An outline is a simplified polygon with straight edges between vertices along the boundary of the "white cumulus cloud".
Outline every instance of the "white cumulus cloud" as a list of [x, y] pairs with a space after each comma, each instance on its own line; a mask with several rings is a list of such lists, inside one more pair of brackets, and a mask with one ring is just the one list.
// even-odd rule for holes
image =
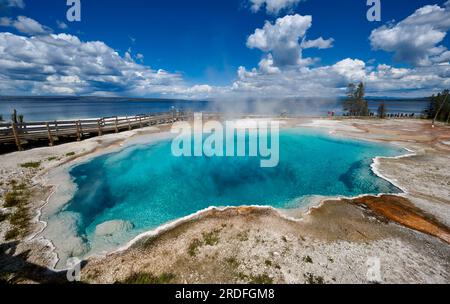
[[256, 29], [254, 33], [248, 37], [247, 43], [247, 47], [258, 49], [271, 55], [274, 66], [281, 67], [311, 63], [311, 59], [302, 59], [302, 48], [325, 48], [331, 47], [333, 39], [325, 40], [322, 38], [312, 41], [305, 41], [302, 43], [307, 45], [303, 47], [301, 41], [305, 36], [307, 31], [312, 25], [312, 16], [303, 16], [296, 14], [277, 19], [274, 24], [267, 21], [262, 29]]
[[344, 95], [346, 87], [349, 82], [356, 82], [363, 81], [366, 85], [368, 96], [419, 97], [428, 96], [442, 89], [450, 86], [450, 65], [439, 65], [432, 67], [419, 67], [410, 69], [404, 68], [396, 68], [388, 65], [368, 66], [362, 61], [358, 59], [346, 58], [332, 65], [311, 68], [307, 67], [298, 67], [281, 70], [277, 73], [267, 73], [261, 69], [253, 69], [249, 71], [240, 66], [238, 73], [238, 79], [233, 85], [231, 91], [238, 96], [248, 96], [272, 98], [295, 97], [332, 97]]
[[[375, 61], [365, 62], [357, 58], [345, 58], [333, 64], [318, 65], [319, 58], [302, 58], [303, 49], [312, 48], [325, 49], [333, 46], [334, 40], [321, 38], [307, 40], [307, 33], [312, 25], [312, 16], [289, 15], [278, 19], [274, 23], [268, 22], [247, 38], [247, 47], [261, 50], [264, 54], [257, 67], [239, 67], [235, 81], [228, 85], [216, 86], [205, 84], [192, 85], [186, 82], [181, 74], [152, 68], [143, 64], [144, 55], [132, 52], [131, 48], [122, 55], [102, 41], [81, 41], [77, 36], [65, 34], [52, 34], [50, 29], [29, 18], [21, 16], [15, 19], [0, 17], [0, 26], [14, 28], [27, 36], [4, 32], [0, 33], [0, 93], [5, 94], [43, 95], [56, 94], [60, 95], [153, 96], [203, 99], [222, 99], [303, 97], [334, 96], [343, 95], [348, 82], [366, 82], [368, 96], [426, 96], [450, 86], [450, 52], [441, 44], [442, 40], [436, 39], [431, 43], [424, 43], [429, 37], [419, 35], [416, 42], [402, 42], [408, 46], [426, 46], [420, 56], [406, 57], [420, 63], [410, 68], [399, 68], [384, 64], [375, 65]], [[395, 40], [388, 46], [388, 34], [384, 33], [398, 27], [403, 30], [413, 23], [419, 29], [429, 24], [429, 13], [434, 12], [433, 29], [445, 35], [449, 20], [439, 17], [447, 12], [448, 7], [426, 6], [398, 24], [379, 28], [371, 34], [372, 45], [377, 40], [379, 48], [402, 55], [402, 50], [394, 48]]]
[[19, 16], [15, 19], [13, 19], [8, 17], [4, 17], [0, 18], [0, 26], [9, 27], [13, 27], [18, 31], [25, 34], [30, 35], [42, 35], [50, 33], [51, 29], [47, 27], [42, 25], [35, 20], [24, 16]]
[[206, 86], [191, 87], [185, 83], [180, 74], [167, 72], [161, 69], [155, 70], [141, 64], [136, 63], [128, 52], [122, 56], [116, 51], [101, 41], [95, 41], [83, 42], [76, 36], [65, 34], [54, 34], [29, 37], [21, 36], [10, 33], [0, 33], [0, 91], [5, 94], [17, 94], [17, 92], [39, 95], [47, 94], [92, 95], [171, 96], [195, 97], [212, 90]]
[[250, 0], [251, 4], [251, 8], [253, 12], [257, 12], [265, 7], [267, 12], [267, 13], [276, 15], [280, 13], [281, 11], [286, 10], [292, 9], [295, 6], [302, 0]]
[[317, 38], [319, 39], [311, 40], [305, 40], [301, 43], [301, 47], [304, 49], [312, 48], [325, 49], [333, 47], [334, 39], [332, 38], [328, 39], [324, 39], [321, 37]]
[[416, 66], [423, 66], [443, 62], [448, 62], [448, 56], [446, 47], [440, 45], [446, 36], [447, 32], [450, 28], [450, 1], [447, 1], [443, 7], [436, 5], [428, 5], [418, 9], [411, 15], [405, 19], [397, 23], [383, 26], [372, 31], [370, 38], [372, 47], [377, 50], [383, 50], [389, 52], [393, 52], [396, 60], [410, 63]]

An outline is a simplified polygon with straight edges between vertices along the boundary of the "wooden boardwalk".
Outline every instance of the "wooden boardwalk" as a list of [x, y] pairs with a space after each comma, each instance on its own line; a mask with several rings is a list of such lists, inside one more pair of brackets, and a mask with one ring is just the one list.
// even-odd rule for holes
[[19, 151], [23, 151], [23, 146], [30, 143], [36, 143], [46, 141], [51, 147], [60, 139], [81, 141], [84, 138], [96, 136], [101, 136], [106, 133], [116, 133], [149, 126], [171, 123], [189, 118], [192, 114], [186, 113], [167, 112], [167, 113], [138, 115], [131, 117], [107, 117], [99, 119], [69, 120], [64, 120], [40, 122], [8, 123], [0, 123], [0, 148], [7, 145], [15, 145]]

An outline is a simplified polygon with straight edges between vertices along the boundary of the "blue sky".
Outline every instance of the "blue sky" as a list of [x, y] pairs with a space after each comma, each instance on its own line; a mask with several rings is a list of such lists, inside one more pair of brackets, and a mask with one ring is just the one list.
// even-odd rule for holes
[[[66, 0], [0, 0], [2, 4], [0, 11], [0, 32], [33, 40], [34, 36], [40, 43], [55, 44], [44, 39], [44, 35], [69, 34], [79, 39], [81, 43], [100, 41], [125, 60], [127, 51], [136, 65], [134, 68], [151, 78], [150, 72], [141, 70], [147, 68], [156, 73], [160, 68], [167, 73], [163, 81], [150, 88], [153, 82], [136, 84], [128, 75], [125, 80], [115, 79], [109, 84], [104, 72], [95, 79], [78, 71], [73, 72], [83, 87], [75, 88], [73, 82], [64, 90], [68, 75], [56, 66], [53, 78], [50, 70], [43, 78], [42, 67], [36, 67], [37, 62], [29, 62], [35, 69], [30, 69], [28, 74], [37, 73], [34, 79], [23, 79], [10, 64], [25, 64], [28, 57], [11, 58], [6, 70], [11, 69], [12, 73], [4, 72], [0, 82], [0, 89], [13, 94], [25, 94], [31, 90], [36, 94], [58, 94], [50, 89], [54, 80], [61, 86], [60, 94], [93, 95], [180, 96], [204, 98], [231, 97], [235, 95], [275, 97], [288, 91], [287, 97], [317, 95], [318, 91], [330, 88], [329, 94], [341, 94], [346, 82], [361, 80], [366, 82], [372, 95], [420, 96], [448, 86], [450, 73], [446, 65], [449, 56], [446, 52], [449, 45], [448, 29], [449, 9], [445, 9], [446, 1], [405, 0], [381, 1], [382, 22], [369, 22], [366, 17], [368, 7], [365, 0], [336, 1], [332, 0], [285, 0], [287, 4], [277, 12], [270, 11], [268, 6], [261, 6], [258, 11], [252, 5], [266, 0], [217, 0], [167, 1], [118, 0], [100, 1], [82, 0], [82, 22], [67, 22], [66, 17]], [[384, 26], [388, 29], [398, 27], [399, 32], [413, 35], [418, 23], [410, 22], [400, 27], [399, 23], [417, 10], [428, 6], [436, 9], [431, 13], [439, 13], [439, 19], [432, 15], [419, 25], [436, 31], [437, 37], [425, 45], [414, 45], [414, 39], [393, 45], [389, 41], [389, 32], [380, 30], [377, 37], [370, 38], [371, 34]], [[255, 40], [249, 44], [250, 37], [267, 22], [273, 25], [279, 20], [291, 16], [297, 16], [289, 20], [289, 31], [294, 31], [293, 35], [278, 40], [268, 33], [263, 44]], [[369, 74], [379, 72], [380, 65], [387, 66], [382, 68], [383, 73], [408, 76], [397, 88], [381, 84], [390, 80]], [[26, 17], [21, 22], [33, 20], [45, 29], [38, 33], [15, 26], [18, 16]], [[325, 48], [299, 46], [304, 39], [312, 41], [320, 37], [329, 42]], [[430, 80], [430, 75], [440, 75], [426, 88], [423, 81], [411, 86], [410, 81], [420, 76]], [[329, 75], [333, 80], [318, 87], [314, 85], [314, 77], [327, 77], [328, 70], [335, 71]], [[300, 44], [292, 50], [286, 50], [285, 38]], [[113, 66], [112, 76], [117, 76], [122, 66]], [[262, 60], [272, 68], [263, 70], [261, 65]], [[47, 60], [48, 65], [59, 64], [52, 60]], [[73, 56], [83, 57], [78, 49]], [[3, 43], [17, 43], [8, 38]], [[266, 33], [278, 29], [267, 27]], [[258, 89], [273, 85], [271, 90]], [[304, 16], [311, 16], [311, 21], [305, 20]], [[303, 35], [303, 25], [308, 29]], [[68, 26], [61, 29], [61, 22]], [[44, 52], [41, 57], [52, 55]], [[291, 55], [291, 51], [302, 55]], [[365, 65], [361, 72], [361, 61]], [[306, 78], [312, 82], [304, 84]], [[172, 86], [172, 90], [161, 86]], [[439, 62], [433, 58], [440, 56]], [[127, 91], [127, 86], [135, 88]], [[296, 91], [296, 85], [302, 88]]]

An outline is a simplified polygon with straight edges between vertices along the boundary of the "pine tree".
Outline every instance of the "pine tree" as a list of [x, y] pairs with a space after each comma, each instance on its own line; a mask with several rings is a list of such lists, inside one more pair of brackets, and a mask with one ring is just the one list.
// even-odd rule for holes
[[365, 95], [365, 87], [362, 82], [357, 85], [350, 83], [347, 87], [347, 98], [344, 102], [343, 106], [345, 111], [351, 116], [369, 116], [368, 102], [364, 99]]
[[377, 111], [378, 113], [378, 117], [382, 119], [384, 119], [386, 116], [387, 111], [386, 106], [384, 102], [382, 102], [379, 106]]
[[449, 90], [444, 90], [436, 95], [432, 95], [430, 98], [430, 104], [428, 110], [428, 117], [433, 120], [433, 124], [437, 121], [447, 121], [448, 123], [450, 116], [450, 107]]

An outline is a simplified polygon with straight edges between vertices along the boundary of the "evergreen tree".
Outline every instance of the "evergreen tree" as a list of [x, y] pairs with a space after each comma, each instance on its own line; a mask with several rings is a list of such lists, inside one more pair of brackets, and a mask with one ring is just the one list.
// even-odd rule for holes
[[386, 106], [384, 102], [382, 102], [379, 106], [377, 111], [378, 115], [379, 118], [384, 119], [386, 116], [387, 111]]
[[450, 115], [450, 106], [449, 91], [448, 89], [430, 97], [430, 102], [429, 107], [427, 112], [429, 119], [433, 119], [433, 124], [437, 121], [449, 121]]
[[368, 102], [364, 99], [365, 95], [365, 87], [362, 82], [357, 85], [350, 83], [347, 87], [347, 94], [346, 92], [347, 97], [343, 105], [345, 113], [346, 112], [351, 116], [369, 116]]

